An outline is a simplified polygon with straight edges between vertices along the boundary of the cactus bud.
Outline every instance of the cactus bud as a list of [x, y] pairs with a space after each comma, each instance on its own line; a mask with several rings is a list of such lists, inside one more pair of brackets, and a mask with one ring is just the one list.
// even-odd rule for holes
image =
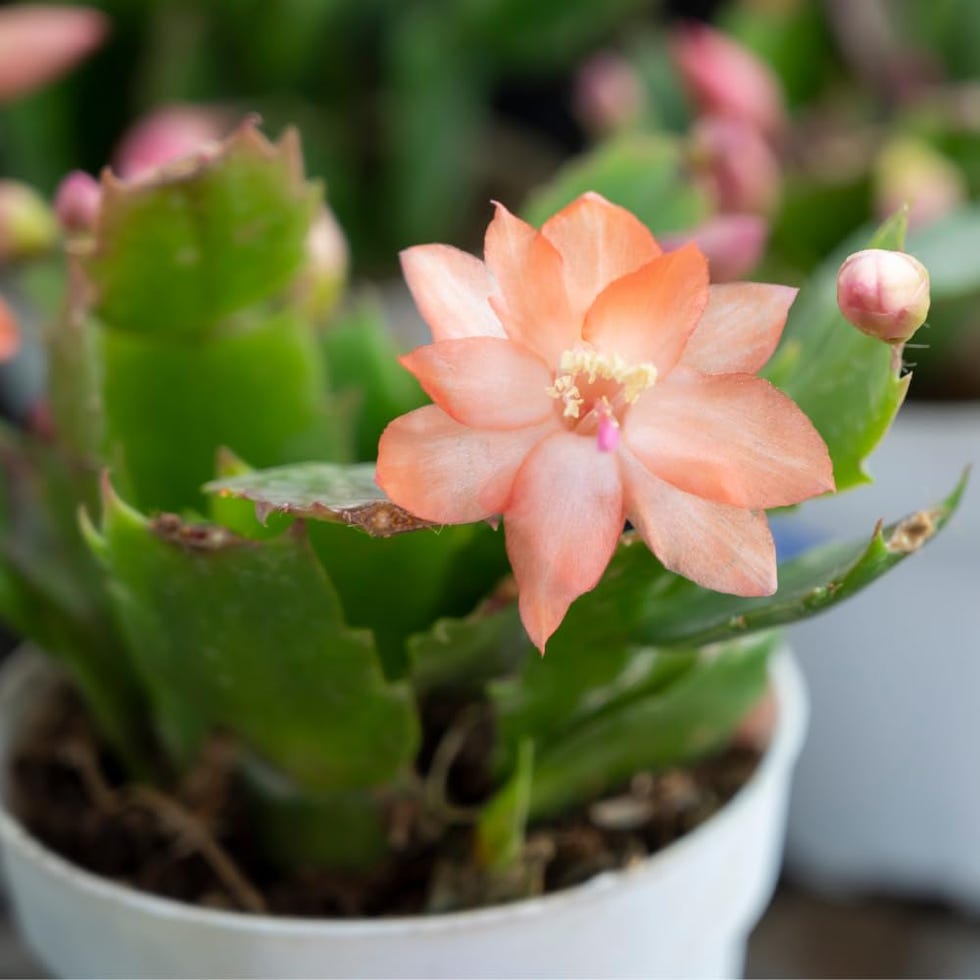
[[307, 314], [315, 318], [325, 317], [335, 305], [346, 283], [349, 260], [347, 243], [343, 231], [329, 207], [322, 207], [311, 225], [306, 241], [306, 264], [295, 284], [294, 291], [295, 299]]
[[910, 228], [922, 227], [948, 214], [967, 199], [968, 194], [965, 176], [955, 164], [926, 143], [915, 139], [905, 138], [891, 142], [878, 157], [874, 170], [874, 195], [876, 212], [883, 219], [908, 203]]
[[706, 25], [691, 23], [681, 29], [675, 37], [672, 47], [672, 53], [683, 83], [702, 114], [724, 116], [739, 119], [766, 133], [775, 133], [784, 127], [786, 112], [780, 83], [771, 69], [745, 48], [722, 33]]
[[731, 213], [771, 214], [778, 201], [782, 180], [781, 167], [774, 153], [756, 128], [739, 119], [729, 117], [711, 116], [700, 119], [691, 130], [689, 158], [693, 170], [705, 180], [719, 210]]
[[599, 136], [625, 129], [640, 118], [644, 108], [645, 94], [641, 80], [632, 65], [622, 56], [610, 51], [604, 51], [593, 56], [582, 65], [576, 77], [573, 99], [575, 114], [587, 131]]
[[665, 250], [669, 251], [680, 247], [690, 241], [694, 241], [708, 260], [711, 282], [722, 283], [745, 278], [758, 264], [768, 240], [769, 226], [767, 220], [757, 215], [743, 214], [714, 216], [690, 232], [661, 236], [660, 241]]
[[52, 212], [42, 197], [27, 185], [11, 180], [0, 180], [0, 262], [28, 257], [44, 251], [53, 244], [57, 236], [57, 226]]
[[844, 261], [838, 274], [837, 287], [838, 304], [844, 317], [861, 331], [889, 343], [898, 344], [906, 342], [924, 322], [930, 305], [929, 278], [928, 271], [919, 261], [906, 253], [879, 249], [868, 249], [853, 254]]
[[172, 105], [158, 109], [138, 121], [123, 138], [115, 155], [114, 168], [118, 175], [129, 180], [143, 179], [176, 160], [217, 148], [217, 144], [232, 128], [226, 114], [222, 110], [189, 105]]
[[99, 183], [85, 171], [71, 171], [61, 182], [55, 196], [55, 213], [62, 228], [68, 234], [88, 233], [93, 229], [101, 204], [102, 193]]
[[43, 4], [16, 4], [0, 10], [0, 105], [55, 79], [101, 44], [107, 32], [108, 22], [103, 14], [91, 8]]
[[5, 301], [0, 296], [0, 364], [9, 361], [18, 353], [21, 345], [21, 337], [19, 328], [13, 312]]

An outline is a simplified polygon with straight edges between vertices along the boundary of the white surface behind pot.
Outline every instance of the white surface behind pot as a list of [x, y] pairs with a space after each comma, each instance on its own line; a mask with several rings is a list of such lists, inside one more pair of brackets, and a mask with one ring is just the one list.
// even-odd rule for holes
[[[980, 531], [980, 496], [972, 485], [950, 525], [936, 540], [858, 597], [827, 614], [793, 627], [791, 639], [807, 681], [813, 707], [811, 729], [797, 770], [790, 813], [787, 860], [791, 876], [823, 890], [862, 892], [874, 890], [941, 898], [980, 911]], [[826, 501], [815, 501], [800, 513], [801, 522], [835, 536], [869, 534], [880, 517], [890, 521], [942, 499], [952, 489], [966, 464], [980, 460], [980, 405], [922, 406], [905, 406], [870, 464], [877, 483]]]
[[[176, 903], [118, 886], [73, 867], [35, 842], [7, 812], [0, 812], [0, 837], [8, 887], [22, 932], [40, 959], [58, 975], [80, 977], [346, 977], [618, 976], [729, 977], [740, 974], [746, 937], [769, 901], [779, 869], [790, 773], [806, 728], [806, 699], [794, 663], [783, 653], [772, 666], [780, 719], [770, 748], [753, 778], [718, 816], [634, 869], [598, 876], [583, 885], [539, 899], [470, 912], [424, 917], [363, 920], [310, 920], [227, 913]], [[42, 660], [19, 658], [5, 667], [0, 685], [0, 763], [5, 774], [10, 745], [31, 705], [52, 674]]]

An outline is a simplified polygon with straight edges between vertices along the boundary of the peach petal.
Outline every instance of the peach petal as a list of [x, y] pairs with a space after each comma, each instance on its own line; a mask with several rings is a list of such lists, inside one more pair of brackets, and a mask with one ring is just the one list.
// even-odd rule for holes
[[512, 429], [540, 422], [555, 412], [556, 402], [545, 393], [553, 380], [552, 374], [542, 360], [530, 351], [510, 341], [497, 338], [478, 337], [443, 341], [419, 348], [399, 360], [413, 374], [437, 405], [459, 422], [480, 428]]
[[451, 246], [432, 244], [412, 247], [402, 251], [400, 256], [403, 272], [420, 314], [429, 326], [435, 341], [481, 336], [505, 337], [503, 327], [489, 303], [492, 281], [484, 263], [475, 257]]
[[789, 311], [798, 291], [793, 287], [756, 283], [730, 283], [710, 286], [708, 304], [682, 355], [681, 365], [708, 374], [731, 373], [756, 373], [770, 358], [778, 345]]
[[101, 44], [108, 30], [108, 20], [102, 13], [91, 8], [62, 5], [24, 3], [0, 9], [0, 105], [57, 78]]
[[573, 314], [582, 318], [602, 290], [616, 279], [635, 271], [661, 254], [661, 249], [647, 227], [628, 211], [610, 202], [595, 192], [587, 192], [545, 222], [540, 232], [555, 246], [562, 258], [565, 284]]
[[605, 353], [621, 355], [629, 363], [653, 362], [662, 378], [674, 367], [705, 308], [708, 298], [708, 267], [705, 258], [692, 243], [673, 252], [661, 255], [636, 271], [613, 282], [599, 295], [587, 314], [583, 337]]
[[765, 514], [708, 500], [681, 490], [657, 478], [632, 454], [627, 451], [620, 454], [624, 482], [626, 515], [652, 551], [666, 568], [712, 590], [743, 596], [771, 595], [777, 588], [777, 572], [775, 547]]
[[562, 353], [580, 340], [580, 322], [573, 318], [565, 289], [561, 256], [553, 245], [538, 231], [497, 203], [496, 213], [488, 228], [485, 241], [486, 263], [499, 288], [499, 293], [491, 297], [491, 305], [501, 320], [508, 336], [539, 354], [551, 365], [557, 366]]
[[421, 408], [400, 417], [388, 425], [380, 438], [376, 478], [378, 484], [395, 503], [423, 519], [442, 524], [466, 523], [488, 518], [502, 512], [509, 498], [515, 475], [527, 454], [555, 428], [552, 422], [515, 430], [478, 430], [462, 425], [435, 405]]
[[765, 508], [794, 504], [834, 488], [832, 465], [827, 447], [809, 419], [790, 398], [764, 380], [747, 374], [705, 375], [679, 368], [665, 381], [644, 393], [626, 416], [622, 437], [633, 452], [653, 474], [687, 492], [736, 507]]
[[560, 431], [537, 446], [521, 467], [514, 482], [511, 500], [504, 512], [507, 552], [519, 588], [519, 607], [524, 627], [542, 654], [548, 639], [560, 624], [571, 602], [596, 586], [612, 555], [623, 528], [622, 487], [615, 455], [598, 451], [595, 440]]

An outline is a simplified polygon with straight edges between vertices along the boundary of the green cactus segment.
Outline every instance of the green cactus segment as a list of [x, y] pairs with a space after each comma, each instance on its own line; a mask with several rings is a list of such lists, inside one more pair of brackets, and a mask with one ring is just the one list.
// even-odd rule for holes
[[251, 827], [257, 847], [265, 858], [279, 868], [296, 871], [318, 867], [361, 869], [376, 868], [389, 852], [382, 800], [369, 790], [358, 789], [316, 794], [304, 792], [282, 774], [246, 758], [242, 774]]
[[264, 520], [269, 514], [280, 514], [344, 524], [358, 529], [373, 537], [386, 537], [433, 526], [392, 503], [375, 482], [375, 464], [365, 463], [346, 466], [320, 463], [307, 463], [253, 471], [210, 481], [204, 488], [206, 493], [252, 501], [260, 518]]
[[92, 252], [80, 260], [96, 291], [95, 312], [110, 329], [173, 340], [199, 340], [229, 328], [224, 319], [243, 309], [273, 297], [297, 275], [304, 261], [306, 236], [320, 196], [320, 188], [304, 181], [298, 136], [289, 130], [277, 145], [270, 144], [251, 124], [246, 124], [213, 155], [188, 166], [185, 173], [169, 170], [157, 180], [119, 182], [108, 174], [103, 181], [103, 203]]
[[327, 382], [316, 339], [306, 323], [285, 311], [246, 331], [191, 345], [173, 345], [155, 338], [109, 330], [104, 335], [105, 368], [104, 397], [110, 447], [121, 454], [127, 485], [137, 505], [147, 510], [202, 509], [201, 485], [213, 475], [217, 448], [224, 445], [256, 465], [275, 465], [305, 458], [337, 458], [340, 443], [327, 399]]
[[696, 664], [671, 683], [647, 695], [634, 698], [587, 721], [537, 751], [529, 812], [531, 820], [552, 816], [614, 790], [637, 772], [688, 763], [720, 747], [766, 688], [768, 658], [778, 638], [765, 634], [701, 653]]
[[572, 729], [605, 712], [614, 713], [630, 700], [651, 695], [676, 682], [697, 664], [697, 653], [684, 650], [661, 650], [624, 644], [599, 647], [552, 643], [545, 658], [529, 657], [520, 676], [500, 681], [490, 687], [499, 725], [501, 751], [510, 753], [524, 737], [533, 737], [539, 745], [546, 746]]
[[359, 460], [375, 460], [380, 435], [391, 420], [425, 404], [427, 399], [415, 378], [399, 364], [393, 339], [385, 323], [380, 305], [369, 297], [362, 297], [335, 318], [323, 335], [323, 345], [330, 371], [331, 386], [337, 398], [351, 413], [354, 437], [355, 458]]
[[0, 426], [0, 470], [2, 474], [0, 512], [2, 547], [0, 554], [0, 618], [20, 635], [29, 637], [64, 664], [82, 689], [99, 728], [134, 773], [146, 775], [144, 729], [140, 721], [144, 706], [136, 678], [113, 623], [99, 571], [80, 536], [76, 515], [76, 489], [82, 475], [41, 444], [29, 442], [26, 437]]
[[890, 219], [868, 240], [865, 232], [851, 239], [818, 268], [801, 291], [790, 312], [781, 347], [763, 374], [790, 396], [810, 418], [826, 442], [830, 453], [838, 492], [870, 481], [863, 465], [889, 427], [907, 392], [910, 376], [901, 377], [901, 350], [862, 333], [845, 320], [836, 305], [836, 278], [840, 264], [850, 253], [865, 248], [902, 249], [908, 214], [901, 212]]
[[633, 627], [633, 638], [647, 643], [698, 645], [802, 620], [851, 597], [919, 549], [946, 525], [958, 506], [968, 478], [964, 476], [954, 490], [940, 505], [915, 513], [887, 527], [878, 527], [868, 541], [832, 544], [815, 548], [779, 566], [779, 588], [772, 597], [744, 598], [711, 592], [683, 580], [667, 594], [651, 597]]
[[310, 548], [301, 524], [273, 541], [251, 542], [214, 525], [185, 525], [169, 514], [150, 522], [105, 489], [102, 550], [115, 607], [143, 681], [153, 701], [160, 730], [178, 764], [190, 764], [204, 734], [217, 728], [233, 733], [261, 757], [290, 776], [307, 792], [329, 792], [376, 785], [392, 778], [413, 760], [418, 743], [418, 722], [409, 690], [384, 682], [370, 636], [345, 626], [337, 596]]
[[656, 234], [689, 230], [706, 218], [710, 209], [707, 197], [685, 174], [682, 149], [678, 141], [664, 136], [628, 136], [606, 143], [565, 165], [553, 180], [534, 193], [525, 204], [523, 212], [528, 221], [537, 226], [583, 193], [594, 191], [632, 212]]
[[468, 690], [481, 689], [494, 678], [508, 675], [518, 668], [527, 656], [530, 645], [520, 620], [515, 602], [511, 601], [498, 610], [483, 606], [464, 618], [446, 618], [438, 620], [428, 632], [412, 635], [406, 643], [412, 686], [421, 694], [445, 690]]
[[260, 470], [214, 480], [205, 486], [205, 492], [225, 498], [237, 498], [252, 501], [261, 519], [283, 515], [314, 519], [309, 528], [311, 544], [339, 594], [349, 624], [374, 630], [388, 677], [401, 677], [407, 670], [405, 643], [409, 635], [427, 629], [438, 617], [466, 615], [506, 571], [503, 537], [484, 524], [435, 528], [391, 503], [375, 483], [373, 464], [340, 465], [311, 463]]
[[533, 741], [525, 739], [519, 745], [516, 757], [517, 761], [510, 779], [481, 812], [476, 829], [476, 857], [480, 866], [490, 871], [505, 871], [518, 861], [522, 852], [535, 779], [534, 764], [535, 750]]

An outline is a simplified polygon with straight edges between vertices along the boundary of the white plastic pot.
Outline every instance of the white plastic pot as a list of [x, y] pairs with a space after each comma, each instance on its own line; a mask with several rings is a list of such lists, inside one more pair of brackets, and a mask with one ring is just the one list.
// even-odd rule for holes
[[[538, 899], [475, 911], [425, 917], [358, 920], [308, 920], [220, 912], [173, 902], [119, 886], [74, 867], [33, 840], [9, 813], [0, 812], [0, 837], [8, 888], [22, 933], [39, 958], [57, 975], [79, 977], [407, 977], [556, 976], [731, 977], [741, 973], [746, 938], [770, 899], [779, 868], [790, 776], [804, 734], [807, 707], [797, 668], [785, 653], [772, 666], [779, 715], [771, 745], [753, 778], [722, 811], [704, 825], [633, 870], [599, 875], [583, 885]], [[0, 766], [5, 774], [11, 746], [52, 674], [41, 660], [20, 658], [7, 665], [0, 680]]]
[[[806, 678], [813, 705], [813, 722], [796, 774], [789, 824], [787, 861], [791, 875], [812, 887], [839, 892], [881, 891], [942, 899], [980, 911], [980, 627], [980, 501], [974, 485], [967, 491], [957, 515], [938, 538], [852, 602], [794, 628], [790, 635]], [[944, 498], [967, 463], [980, 461], [980, 404], [953, 406], [906, 406], [870, 464], [878, 483], [827, 501], [816, 501], [801, 512], [801, 520], [812, 529], [836, 535], [869, 535], [877, 519], [892, 520]]]

